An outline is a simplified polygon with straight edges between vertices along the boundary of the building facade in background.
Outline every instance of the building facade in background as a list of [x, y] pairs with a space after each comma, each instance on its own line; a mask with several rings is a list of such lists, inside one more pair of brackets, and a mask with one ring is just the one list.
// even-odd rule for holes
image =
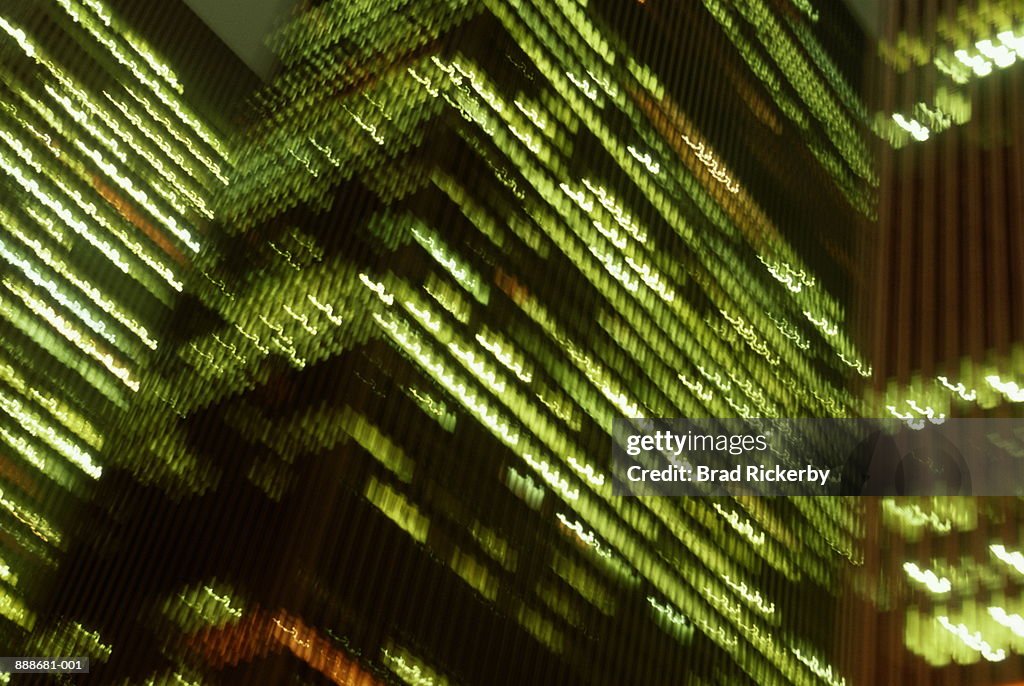
[[849, 683], [952, 684], [1018, 684], [1024, 676], [1020, 657], [1023, 647], [1021, 579], [1024, 571], [1020, 523], [1023, 517], [1020, 498], [948, 497], [891, 497], [864, 499], [864, 563], [850, 570], [837, 611], [849, 627], [839, 660], [851, 666], [846, 674]]
[[[1019, 417], [1023, 396], [1018, 385], [1024, 374], [1024, 309], [1021, 269], [1024, 259], [1022, 134], [1024, 9], [1018, 1], [945, 2], [910, 0], [889, 3], [876, 67], [867, 90], [878, 112], [872, 126], [879, 135], [879, 221], [867, 224], [865, 329], [874, 371], [868, 403], [878, 415], [942, 422], [947, 417]], [[1020, 594], [1022, 563], [1020, 498], [957, 498], [887, 498], [870, 505], [865, 521], [867, 558], [858, 583], [874, 610], [851, 600], [850, 617], [860, 633], [845, 649], [862, 657], [851, 676], [855, 683], [945, 684], [1020, 683], [1024, 605]], [[1002, 447], [1024, 457], [1020, 442]]]
[[1024, 261], [1024, 184], [1022, 108], [1024, 47], [1024, 8], [1014, 2], [947, 3], [923, 1], [891, 3], [873, 88], [880, 112], [874, 125], [881, 135], [879, 219], [867, 261], [873, 271], [873, 297], [865, 302], [879, 411], [902, 416], [973, 416], [986, 415], [1018, 416], [1024, 393], [1019, 385], [1024, 374], [1024, 284], [1020, 266]]

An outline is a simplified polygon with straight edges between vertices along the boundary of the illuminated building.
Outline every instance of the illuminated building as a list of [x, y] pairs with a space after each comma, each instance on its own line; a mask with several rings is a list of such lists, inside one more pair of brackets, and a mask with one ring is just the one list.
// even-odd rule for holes
[[869, 229], [872, 296], [865, 308], [879, 409], [883, 413], [920, 416], [921, 411], [950, 416], [1017, 415], [1024, 397], [1024, 309], [1021, 264], [1024, 259], [1023, 186], [1020, 159], [1024, 144], [1020, 120], [1024, 51], [1024, 12], [1019, 3], [987, 1], [977, 3], [891, 2], [873, 92], [877, 93], [875, 128], [883, 139], [879, 153], [880, 176], [879, 223]]
[[[889, 3], [872, 87], [877, 111], [872, 125], [880, 137], [878, 224], [866, 226], [871, 293], [864, 312], [874, 370], [872, 401], [878, 413], [917, 419], [955, 417], [1020, 417], [1024, 329], [1020, 265], [1024, 252], [1022, 232], [1021, 112], [1023, 8], [1014, 2], [947, 3], [922, 0]], [[844, 612], [850, 619], [850, 679], [857, 683], [933, 684], [937, 683], [1010, 684], [1022, 681], [1019, 564], [1021, 511], [1019, 498], [885, 498], [866, 507], [866, 564], [852, 579]], [[1010, 447], [1016, 457], [1024, 456], [1019, 445]]]
[[874, 173], [846, 55], [834, 60], [825, 37], [856, 32], [835, 9], [823, 19], [812, 3], [537, 2], [333, 2], [309, 4], [271, 39], [285, 68], [258, 96], [216, 213], [228, 236], [198, 257], [194, 301], [180, 311], [146, 387], [116, 435], [131, 477], [102, 480], [100, 502], [117, 502], [103, 542], [79, 552], [65, 568], [69, 587], [104, 586], [103, 606], [68, 595], [53, 604], [65, 615], [86, 617], [114, 647], [102, 674], [200, 682], [207, 671], [244, 684], [297, 678], [420, 684], [843, 683], [843, 665], [833, 664], [831, 587], [844, 567], [861, 561], [859, 509], [841, 499], [631, 499], [612, 496], [608, 464], [610, 424], [615, 416], [856, 416], [861, 405], [848, 380], [871, 372], [845, 331], [851, 231], [873, 211]]
[[[206, 242], [213, 192], [228, 181], [225, 147], [207, 120], [191, 107], [181, 75], [135, 29], [114, 4], [93, 0], [57, 0], [50, 2], [5, 3], [0, 10], [0, 304], [0, 542], [0, 642], [6, 654], [37, 649], [41, 654], [88, 645], [91, 653], [102, 657], [110, 648], [92, 628], [70, 619], [44, 629], [40, 617], [60, 562], [78, 538], [92, 534], [82, 523], [100, 479], [118, 465], [111, 430], [117, 420], [146, 390], [146, 367], [166, 339], [168, 315], [192, 276], [191, 266]], [[164, 10], [149, 13], [151, 22], [167, 18]]]
[[1021, 615], [1021, 576], [1024, 565], [1019, 530], [1022, 515], [1019, 498], [923, 497], [875, 498], [865, 504], [865, 563], [848, 576], [839, 612], [846, 618], [847, 638], [841, 650], [851, 668], [847, 675], [851, 683], [950, 684], [1018, 684], [1024, 675]]

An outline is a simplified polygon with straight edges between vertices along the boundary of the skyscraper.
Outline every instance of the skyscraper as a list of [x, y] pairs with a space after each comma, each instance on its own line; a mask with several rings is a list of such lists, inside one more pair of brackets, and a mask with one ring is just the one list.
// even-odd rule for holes
[[[61, 0], [51, 3], [8, 3], [0, 12], [0, 168], [0, 259], [4, 264], [0, 281], [0, 514], [0, 642], [9, 652], [28, 649], [22, 640], [34, 629], [59, 563], [75, 539], [86, 533], [80, 524], [106, 466], [112, 424], [138, 397], [147, 365], [164, 340], [168, 315], [190, 277], [190, 265], [206, 239], [214, 189], [227, 182], [226, 152], [219, 135], [191, 105], [177, 72], [109, 4], [93, 0]], [[92, 629], [69, 618], [32, 644], [42, 653], [87, 645], [100, 657], [110, 650]]]
[[136, 479], [104, 480], [106, 498], [119, 504], [105, 543], [84, 548], [65, 569], [75, 585], [106, 584], [103, 603], [65, 596], [52, 611], [89, 618], [115, 646], [102, 678], [259, 679], [402, 680], [408, 683], [843, 683], [833, 655], [830, 585], [860, 556], [858, 506], [840, 499], [632, 499], [613, 496], [608, 468], [610, 424], [616, 416], [845, 416], [861, 407], [847, 380], [871, 371], [845, 332], [852, 229], [873, 211], [874, 177], [851, 68], [853, 24], [835, 7], [824, 18], [807, 2], [780, 3], [432, 2], [326, 2], [306, 7], [272, 39], [285, 68], [259, 95], [216, 212], [228, 236], [197, 258], [196, 299], [178, 310], [164, 353], [118, 436], [117, 453], [137, 465]]
[[[874, 129], [879, 135], [879, 222], [866, 226], [869, 243], [865, 263], [872, 297], [864, 302], [875, 374], [871, 384], [876, 411], [910, 419], [942, 421], [948, 417], [1016, 417], [1024, 397], [1017, 386], [1022, 374], [1021, 233], [1021, 66], [1024, 17], [1019, 2], [943, 3], [923, 0], [889, 3], [871, 86]], [[864, 657], [853, 679], [866, 682], [933, 683], [1018, 683], [1022, 677], [1019, 657], [1021, 635], [1019, 498], [886, 498], [868, 508], [867, 529], [879, 535], [863, 571], [873, 580], [865, 584], [877, 610], [852, 615], [860, 635], [849, 648]], [[1020, 457], [1020, 443], [1006, 442], [1002, 446]]]
[[1021, 661], [1021, 604], [1019, 581], [1023, 566], [1019, 542], [1020, 500], [1016, 498], [970, 497], [886, 497], [865, 501], [865, 558], [862, 566], [852, 569], [845, 583], [840, 612], [848, 628], [843, 650], [851, 667], [846, 675], [850, 683], [951, 684], [1015, 684], [1024, 676]]
[[1017, 3], [1001, 2], [962, 3], [892, 2], [872, 92], [877, 93], [875, 129], [881, 134], [879, 223], [870, 229], [874, 240], [867, 264], [873, 271], [873, 298], [867, 305], [871, 355], [876, 361], [875, 385], [881, 412], [918, 416], [929, 411], [937, 415], [1020, 414], [1014, 405], [1024, 399], [1018, 384], [1024, 367], [1024, 326], [1019, 263], [1024, 255], [1020, 222], [1024, 181], [1019, 170], [1023, 142], [1020, 121], [1024, 14]]

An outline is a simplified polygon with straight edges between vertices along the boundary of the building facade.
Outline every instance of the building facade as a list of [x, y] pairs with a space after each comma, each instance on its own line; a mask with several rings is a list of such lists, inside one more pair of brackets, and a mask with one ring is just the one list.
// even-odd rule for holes
[[125, 17], [118, 6], [95, 1], [62, 0], [51, 3], [8, 3], [0, 12], [0, 244], [0, 499], [0, 643], [8, 654], [91, 654], [102, 660], [111, 647], [90, 624], [71, 616], [47, 617], [62, 562], [79, 541], [100, 535], [91, 516], [100, 479], [109, 473], [116, 424], [142, 394], [146, 370], [165, 340], [170, 313], [193, 276], [191, 268], [209, 233], [214, 192], [228, 181], [226, 150], [215, 128], [194, 109], [179, 74]]
[[881, 136], [879, 222], [868, 230], [873, 238], [866, 263], [872, 271], [872, 297], [866, 301], [871, 356], [876, 360], [874, 384], [879, 412], [918, 417], [930, 411], [937, 416], [1020, 416], [1023, 326], [1019, 263], [1024, 255], [1021, 205], [1024, 189], [1021, 171], [1022, 132], [1020, 122], [1024, 16], [1017, 2], [943, 3], [923, 1], [891, 3], [873, 81], [878, 113], [874, 125]]
[[[870, 72], [874, 131], [879, 134], [879, 221], [865, 226], [869, 248], [864, 252], [870, 295], [863, 303], [867, 346], [875, 366], [869, 402], [876, 414], [942, 422], [946, 417], [1009, 418], [1020, 417], [1022, 314], [1020, 271], [1022, 252], [1021, 99], [1023, 15], [1019, 2], [948, 3], [918, 0], [888, 3], [875, 67]], [[884, 498], [868, 507], [866, 548], [865, 581], [855, 583], [872, 602], [851, 611], [860, 634], [847, 649], [863, 656], [856, 682], [917, 684], [1014, 683], [1021, 682], [1020, 498]], [[1002, 445], [1016, 456], [1024, 455], [1019, 443]]]
[[215, 212], [225, 235], [196, 258], [195, 295], [174, 314], [165, 353], [149, 367], [145, 392], [117, 431], [117, 454], [131, 476], [103, 480], [100, 500], [118, 503], [106, 541], [82, 548], [65, 567], [68, 584], [106, 584], [103, 605], [64, 595], [53, 611], [87, 618], [115, 648], [93, 678], [199, 682], [480, 684], [843, 683], [845, 666], [836, 663], [832, 585], [861, 560], [859, 505], [844, 499], [635, 499], [613, 496], [609, 469], [611, 421], [616, 417], [805, 417], [858, 415], [863, 405], [849, 383], [872, 372], [846, 332], [853, 231], [873, 210], [875, 179], [856, 87], [856, 27], [835, 5], [821, 12], [807, 2], [416, 2], [307, 2], [271, 40], [284, 65], [275, 81], [256, 95]]

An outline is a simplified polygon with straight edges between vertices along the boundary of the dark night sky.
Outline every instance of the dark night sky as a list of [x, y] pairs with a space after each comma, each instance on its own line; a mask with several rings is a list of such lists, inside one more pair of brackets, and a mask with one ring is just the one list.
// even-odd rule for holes
[[280, 18], [285, 17], [295, 0], [183, 0], [187, 5], [261, 78], [267, 79], [276, 60], [264, 43], [264, 39], [279, 23]]
[[882, 9], [885, 0], [842, 0], [849, 7], [851, 11], [858, 19], [869, 35], [877, 37], [881, 31]]
[[[268, 78], [274, 63], [274, 56], [264, 44], [264, 39], [287, 13], [296, 0], [183, 0], [245, 63], [264, 80]], [[871, 35], [877, 35], [881, 7], [884, 0], [843, 0]], [[811, 0], [819, 2], [830, 2], [835, 0]]]

